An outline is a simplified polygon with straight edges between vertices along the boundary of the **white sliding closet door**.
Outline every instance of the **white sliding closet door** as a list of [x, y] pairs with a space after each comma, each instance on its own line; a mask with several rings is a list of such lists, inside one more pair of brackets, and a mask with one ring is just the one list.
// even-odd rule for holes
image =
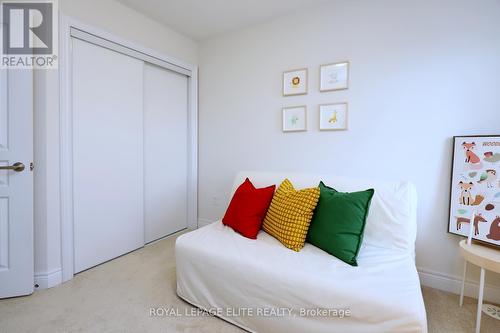
[[74, 265], [76, 273], [138, 248], [144, 246], [143, 168], [143, 61], [73, 38], [72, 42], [73, 140], [73, 188], [74, 228]]
[[145, 194], [145, 239], [147, 243], [187, 227], [187, 173], [188, 163], [187, 148], [188, 114], [188, 77], [147, 63], [144, 66], [144, 150], [145, 172], [144, 176]]

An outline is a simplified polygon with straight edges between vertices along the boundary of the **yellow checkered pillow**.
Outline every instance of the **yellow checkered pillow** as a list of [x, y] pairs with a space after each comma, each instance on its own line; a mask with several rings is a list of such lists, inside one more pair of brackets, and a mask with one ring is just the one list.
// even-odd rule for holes
[[289, 180], [285, 178], [274, 195], [266, 216], [263, 223], [263, 230], [283, 243], [286, 247], [298, 252], [304, 245], [306, 237], [313, 214], [315, 208], [319, 199], [320, 193], [319, 187], [303, 189], [297, 191]]

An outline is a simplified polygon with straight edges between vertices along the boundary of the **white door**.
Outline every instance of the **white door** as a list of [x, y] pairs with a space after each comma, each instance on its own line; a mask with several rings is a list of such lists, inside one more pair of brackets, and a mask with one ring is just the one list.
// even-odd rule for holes
[[30, 294], [33, 292], [34, 278], [33, 247], [33, 174], [30, 169], [30, 163], [33, 157], [33, 111], [32, 88], [33, 84], [32, 71], [28, 70], [12, 69], [13, 70], [0, 69], [0, 298], [11, 297]]
[[73, 137], [74, 261], [75, 273], [86, 269], [136, 249], [144, 245], [143, 172], [143, 62], [139, 60], [99, 46], [72, 38]]
[[144, 67], [144, 140], [145, 232], [145, 239], [147, 243], [178, 231], [187, 227], [187, 170], [188, 166], [187, 145], [188, 121], [188, 77], [169, 70], [146, 63]]

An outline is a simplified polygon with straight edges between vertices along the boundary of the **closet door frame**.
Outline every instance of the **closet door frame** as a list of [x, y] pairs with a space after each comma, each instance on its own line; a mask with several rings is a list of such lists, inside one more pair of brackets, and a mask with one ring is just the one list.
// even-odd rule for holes
[[76, 38], [89, 41], [95, 44], [167, 69], [187, 76], [188, 80], [188, 138], [187, 146], [188, 150], [187, 195], [187, 228], [195, 230], [198, 226], [197, 206], [198, 184], [198, 67], [181, 61], [111, 34], [98, 28], [87, 25], [60, 13], [60, 25], [59, 83], [60, 131], [60, 176], [61, 236], [61, 250], [62, 282], [68, 281], [73, 278], [74, 272], [73, 200], [73, 168], [72, 159], [73, 155], [72, 110], [72, 58], [71, 39]]

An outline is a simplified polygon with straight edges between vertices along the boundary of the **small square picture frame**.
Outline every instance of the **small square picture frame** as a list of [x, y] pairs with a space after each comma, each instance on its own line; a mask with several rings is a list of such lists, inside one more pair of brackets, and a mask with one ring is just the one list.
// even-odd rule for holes
[[339, 103], [323, 104], [319, 105], [319, 127], [320, 131], [343, 131], [348, 130], [348, 102]]
[[282, 92], [283, 96], [291, 96], [304, 95], [308, 93], [308, 68], [302, 68], [300, 69], [296, 69], [283, 72], [283, 77]]
[[307, 109], [306, 105], [286, 107], [282, 108], [282, 132], [296, 132], [307, 131]]
[[324, 92], [341, 90], [345, 90], [349, 88], [349, 76], [350, 64], [347, 60], [342, 62], [339, 62], [322, 65], [320, 67], [320, 81], [319, 85], [320, 87], [320, 92]]

